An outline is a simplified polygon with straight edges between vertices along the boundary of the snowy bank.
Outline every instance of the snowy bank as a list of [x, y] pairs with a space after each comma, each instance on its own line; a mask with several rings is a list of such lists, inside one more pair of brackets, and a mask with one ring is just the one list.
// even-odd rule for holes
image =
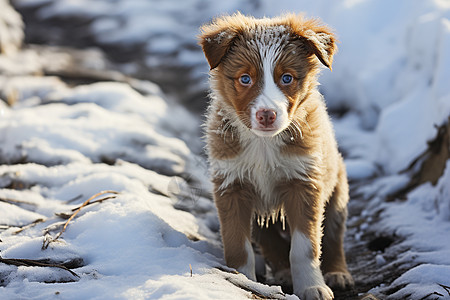
[[[252, 293], [283, 295], [280, 289], [252, 283], [243, 276], [224, 269], [218, 234], [209, 228], [219, 228], [213, 203], [203, 196], [209, 191], [206, 171], [202, 162], [179, 137], [197, 132], [198, 124], [189, 113], [174, 103], [168, 109], [168, 101], [163, 99], [160, 94], [141, 94], [127, 84], [110, 82], [82, 85], [72, 88], [56, 78], [19, 76], [3, 83], [1, 90], [14, 88], [18, 96], [12, 108], [0, 101], [0, 140], [2, 144], [0, 174], [0, 245], [1, 257], [7, 259], [44, 259], [61, 264], [77, 263], [71, 268], [75, 275], [63, 269], [0, 264], [0, 295], [6, 299], [21, 298], [46, 299], [58, 295], [67, 299], [80, 299], [84, 298], [109, 299], [113, 297], [135, 299], [187, 296], [192, 299], [211, 299], [248, 298]], [[56, 238], [67, 218], [90, 196], [108, 190], [120, 193], [99, 203], [84, 207], [68, 225], [60, 238]]]

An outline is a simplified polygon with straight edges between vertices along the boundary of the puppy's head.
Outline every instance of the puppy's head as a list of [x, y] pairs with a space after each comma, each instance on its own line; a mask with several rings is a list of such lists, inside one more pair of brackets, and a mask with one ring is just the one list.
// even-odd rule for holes
[[241, 121], [256, 134], [260, 136], [274, 136], [283, 131], [287, 128], [302, 102], [317, 85], [316, 77], [321, 63], [331, 69], [333, 55], [336, 50], [335, 38], [329, 28], [320, 24], [318, 20], [311, 19], [307, 20], [301, 16], [292, 14], [283, 17], [271, 19], [257, 19], [237, 14], [216, 19], [212, 24], [203, 26], [200, 38], [200, 43], [211, 69], [212, 87], [214, 93], [218, 93], [221, 99], [232, 107]]

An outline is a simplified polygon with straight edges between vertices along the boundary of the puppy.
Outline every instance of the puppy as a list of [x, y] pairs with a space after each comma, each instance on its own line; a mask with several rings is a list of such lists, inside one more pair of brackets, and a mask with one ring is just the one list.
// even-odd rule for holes
[[[333, 291], [329, 288], [346, 288], [353, 284], [352, 278], [347, 269], [343, 248], [343, 244], [349, 192], [345, 168], [342, 158], [338, 151], [333, 129], [322, 97], [317, 89], [318, 83], [317, 78], [321, 64], [331, 69], [336, 40], [330, 29], [314, 19], [306, 19], [299, 15], [292, 14], [277, 18], [256, 19], [239, 14], [224, 16], [201, 28], [200, 44], [210, 66], [211, 101], [207, 114], [206, 128], [207, 148], [214, 187], [214, 199], [218, 210], [226, 264], [256, 281], [254, 253], [252, 247], [252, 232], [258, 236], [259, 245], [274, 273], [281, 273], [290, 268], [294, 293], [304, 299], [333, 299]], [[290, 247], [274, 229], [263, 229], [255, 225], [254, 219], [262, 227], [268, 227], [270, 218], [274, 222], [279, 220], [290, 237]]]

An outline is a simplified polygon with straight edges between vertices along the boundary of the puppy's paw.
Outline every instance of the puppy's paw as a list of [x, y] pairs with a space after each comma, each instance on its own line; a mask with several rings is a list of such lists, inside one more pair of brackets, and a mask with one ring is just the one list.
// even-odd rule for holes
[[274, 281], [278, 284], [284, 286], [292, 286], [292, 280], [291, 273], [290, 269], [284, 269], [277, 271], [274, 275]]
[[321, 285], [319, 286], [315, 286], [305, 289], [301, 296], [301, 300], [332, 300], [334, 297], [332, 290], [327, 286], [325, 285]]
[[324, 278], [327, 285], [333, 289], [340, 290], [345, 290], [350, 288], [354, 286], [354, 282], [352, 276], [347, 272], [330, 272], [326, 274], [325, 274]]

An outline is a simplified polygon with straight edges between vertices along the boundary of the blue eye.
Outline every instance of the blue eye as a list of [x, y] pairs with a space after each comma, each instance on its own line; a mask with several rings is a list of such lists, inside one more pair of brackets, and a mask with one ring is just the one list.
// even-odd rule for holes
[[282, 83], [284, 84], [288, 84], [292, 83], [293, 79], [293, 76], [289, 74], [284, 74], [282, 77]]
[[239, 78], [241, 84], [246, 85], [250, 85], [252, 81], [251, 78], [248, 74], [243, 74], [240, 78], [240, 80]]

